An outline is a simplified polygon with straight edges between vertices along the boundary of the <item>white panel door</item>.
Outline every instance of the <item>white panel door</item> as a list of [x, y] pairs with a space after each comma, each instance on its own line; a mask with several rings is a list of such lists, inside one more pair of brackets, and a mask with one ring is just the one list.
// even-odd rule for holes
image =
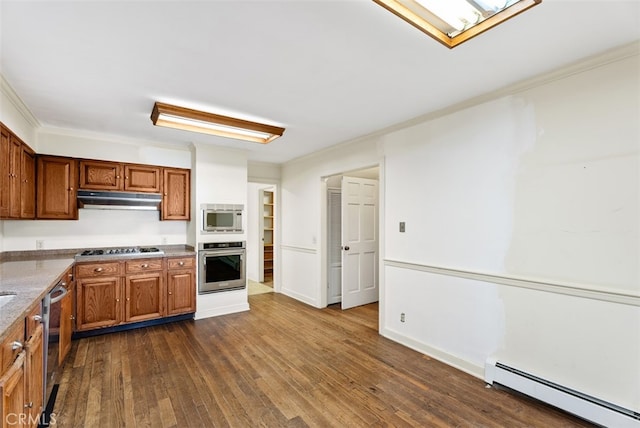
[[374, 180], [343, 176], [342, 185], [342, 310], [378, 301], [378, 210], [377, 206], [378, 192], [378, 182]]
[[329, 189], [328, 194], [328, 250], [328, 287], [327, 304], [341, 303], [342, 287], [342, 259], [341, 212], [341, 191], [338, 189]]

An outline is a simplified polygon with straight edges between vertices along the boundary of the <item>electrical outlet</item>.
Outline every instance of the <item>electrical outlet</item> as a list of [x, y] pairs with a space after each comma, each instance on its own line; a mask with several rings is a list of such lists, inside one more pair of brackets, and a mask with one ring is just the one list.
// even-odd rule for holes
[[405, 321], [405, 313], [401, 313], [400, 317], [400, 321], [404, 323]]
[[405, 231], [405, 222], [400, 222], [399, 225], [399, 232], [404, 233]]
[[44, 247], [44, 241], [42, 240], [36, 240], [36, 249], [43, 249]]
[[168, 238], [163, 236], [161, 239], [161, 244], [163, 245], [167, 245], [168, 243]]

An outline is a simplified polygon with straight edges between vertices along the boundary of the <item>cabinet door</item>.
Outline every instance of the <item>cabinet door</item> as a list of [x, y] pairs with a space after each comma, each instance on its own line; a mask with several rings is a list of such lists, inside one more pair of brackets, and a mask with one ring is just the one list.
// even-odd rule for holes
[[150, 166], [125, 164], [124, 166], [125, 174], [124, 190], [129, 191], [141, 192], [160, 193], [161, 191], [161, 168]]
[[0, 379], [0, 391], [2, 402], [1, 412], [2, 414], [3, 427], [17, 426], [21, 426], [18, 418], [24, 418], [25, 408], [25, 385], [24, 381], [25, 377], [25, 352], [21, 352], [11, 366]]
[[123, 190], [122, 169], [122, 164], [118, 163], [102, 161], [80, 160], [80, 188], [91, 190]]
[[78, 182], [77, 165], [77, 161], [71, 158], [51, 156], [39, 156], [37, 163], [37, 219], [78, 219], [77, 202], [76, 194]]
[[195, 273], [193, 269], [187, 270], [168, 271], [168, 276], [167, 311], [167, 316], [170, 316], [185, 313], [195, 312], [196, 307], [195, 300]]
[[43, 327], [40, 323], [31, 337], [27, 342], [26, 347], [26, 386], [25, 413], [30, 414], [29, 425], [34, 428], [38, 426], [39, 417], [44, 408], [43, 398], [44, 390], [44, 384], [43, 380], [44, 374], [43, 333]]
[[27, 219], [35, 219], [36, 195], [35, 183], [36, 175], [36, 163], [35, 154], [36, 153], [23, 144], [21, 148], [20, 189], [20, 218]]
[[10, 207], [10, 191], [11, 169], [11, 158], [10, 154], [11, 150], [10, 135], [9, 130], [2, 125], [0, 125], [0, 218], [4, 218], [9, 217]]
[[72, 335], [73, 305], [73, 297], [71, 291], [61, 300], [60, 313], [60, 322], [58, 356], [58, 365], [61, 366], [72, 345], [71, 340]]
[[77, 326], [78, 330], [88, 330], [96, 328], [112, 326], [120, 323], [122, 317], [121, 313], [122, 309], [122, 298], [121, 281], [119, 277], [97, 277], [93, 278], [78, 279], [76, 284], [77, 290]]
[[134, 322], [163, 317], [164, 311], [163, 297], [164, 295], [164, 283], [161, 271], [134, 275], [130, 275], [126, 277], [126, 287], [125, 322]]
[[164, 188], [161, 212], [161, 220], [190, 220], [190, 171], [183, 169], [173, 169], [165, 168], [163, 171], [163, 184]]
[[19, 218], [21, 209], [20, 188], [20, 167], [22, 150], [22, 143], [12, 134], [10, 134], [10, 147], [9, 151], [10, 165], [9, 169], [10, 173], [9, 188], [9, 218]]

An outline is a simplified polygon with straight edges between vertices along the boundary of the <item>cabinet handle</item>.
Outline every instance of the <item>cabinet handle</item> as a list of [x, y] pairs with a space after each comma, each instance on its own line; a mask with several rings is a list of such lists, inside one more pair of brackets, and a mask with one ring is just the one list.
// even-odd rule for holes
[[118, 298], [116, 298], [116, 302], [119, 302], [121, 300]]
[[164, 196], [167, 196], [167, 193], [164, 193]]
[[94, 272], [98, 273], [103, 271], [103, 268], [101, 267], [97, 267], [99, 268], [95, 268], [94, 271]]
[[33, 407], [33, 402], [28, 402], [30, 403], [26, 403], [24, 406], [24, 408], [29, 408], [29, 409]]
[[38, 322], [42, 321], [42, 317], [39, 315], [34, 315], [33, 318], [34, 321]]
[[128, 297], [127, 296], [126, 301], [130, 301], [130, 298]]
[[68, 190], [70, 191], [74, 191], [74, 188], [72, 187]]
[[181, 261], [177, 264], [180, 266], [184, 266], [184, 262], [182, 261]]
[[75, 320], [76, 319], [74, 315], [71, 315], [70, 318], [71, 320]]
[[172, 295], [172, 292], [170, 291], [167, 293], [170, 295]]
[[121, 178], [118, 174], [116, 177], [116, 179], [120, 179]]
[[15, 341], [11, 343], [12, 350], [16, 350], [19, 349], [24, 348], [24, 344], [18, 341]]
[[149, 267], [149, 265], [145, 263], [146, 264], [142, 264], [141, 267], [141, 268], [145, 269]]
[[125, 176], [125, 180], [128, 180], [130, 178], [127, 176]]

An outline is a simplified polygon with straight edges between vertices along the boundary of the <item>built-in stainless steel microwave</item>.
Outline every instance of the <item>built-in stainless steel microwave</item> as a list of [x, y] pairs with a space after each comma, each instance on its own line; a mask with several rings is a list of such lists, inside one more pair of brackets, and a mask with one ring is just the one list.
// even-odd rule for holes
[[210, 233], [243, 233], [243, 215], [244, 205], [238, 204], [201, 204], [202, 214], [202, 231]]

